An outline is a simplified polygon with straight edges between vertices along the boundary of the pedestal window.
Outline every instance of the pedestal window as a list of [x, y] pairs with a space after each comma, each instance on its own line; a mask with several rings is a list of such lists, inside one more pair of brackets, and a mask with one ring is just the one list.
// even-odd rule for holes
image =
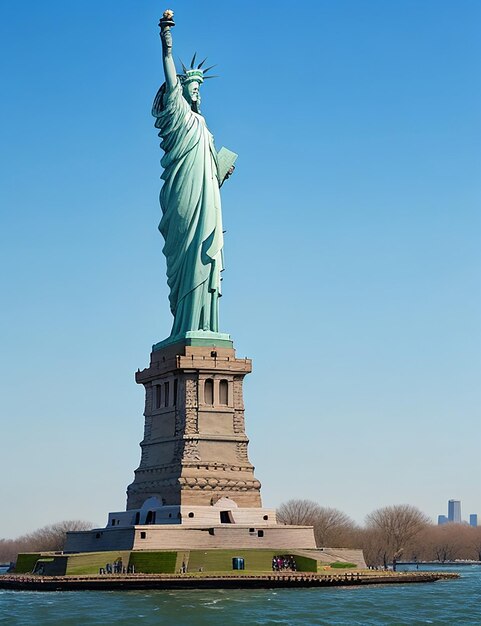
[[227, 406], [228, 404], [228, 396], [229, 388], [228, 381], [226, 380], [221, 380], [219, 384], [219, 404]]
[[176, 406], [177, 406], [178, 387], [178, 378], [174, 379], [173, 388], [173, 405]]
[[154, 386], [155, 404], [155, 408], [157, 409], [161, 408], [162, 404], [162, 395], [161, 390], [162, 392], [162, 386], [160, 385], [156, 385]]
[[205, 404], [209, 405], [213, 405], [214, 401], [214, 387], [213, 380], [208, 378], [205, 382], [204, 387], [204, 400]]

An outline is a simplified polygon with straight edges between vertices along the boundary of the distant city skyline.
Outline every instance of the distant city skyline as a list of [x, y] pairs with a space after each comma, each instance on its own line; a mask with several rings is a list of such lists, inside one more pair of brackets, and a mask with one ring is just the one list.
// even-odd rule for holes
[[473, 514], [473, 513], [469, 515], [469, 521], [462, 521], [461, 505], [461, 501], [454, 499], [448, 499], [448, 511], [447, 515], [441, 514], [438, 515], [437, 521], [438, 525], [442, 525], [450, 523], [463, 523], [468, 524], [473, 527], [478, 527], [477, 518], [478, 518], [477, 514]]

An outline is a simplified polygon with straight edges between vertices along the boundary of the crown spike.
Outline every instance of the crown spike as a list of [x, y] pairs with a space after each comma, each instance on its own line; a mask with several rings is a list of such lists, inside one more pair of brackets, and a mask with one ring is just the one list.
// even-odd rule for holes
[[186, 67], [180, 58], [179, 59], [180, 62], [184, 73], [186, 73], [187, 69]]
[[204, 75], [209, 71], [218, 65], [216, 64], [213, 65], [204, 70], [203, 71]]
[[201, 69], [203, 65], [207, 59], [207, 58], [208, 57], [204, 58], [202, 62], [198, 65], [197, 69]]
[[196, 55], [197, 53], [195, 52], [191, 62], [191, 69], [194, 69], [195, 59], [196, 61]]
[[210, 76], [204, 76], [204, 80], [212, 79], [213, 78], [217, 78], [221, 76], [218, 75], [214, 75]]

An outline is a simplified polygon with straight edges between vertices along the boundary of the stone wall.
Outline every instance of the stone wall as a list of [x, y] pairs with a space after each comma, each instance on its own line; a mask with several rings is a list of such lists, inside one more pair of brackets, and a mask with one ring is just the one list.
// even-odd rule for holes
[[127, 529], [106, 529], [102, 531], [68, 532], [65, 552], [93, 552], [113, 550], [184, 550], [210, 548], [236, 549], [243, 548], [274, 549], [284, 551], [299, 549], [315, 549], [315, 541], [312, 527], [275, 525], [268, 527], [226, 526], [200, 527], [156, 525], [152, 526], [138, 526]]

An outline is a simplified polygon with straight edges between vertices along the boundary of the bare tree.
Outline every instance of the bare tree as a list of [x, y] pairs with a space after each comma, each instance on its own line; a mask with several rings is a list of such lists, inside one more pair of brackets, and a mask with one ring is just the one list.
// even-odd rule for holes
[[293, 499], [281, 504], [277, 512], [278, 523], [297, 525], [304, 525], [313, 526], [317, 546], [331, 546], [358, 547], [359, 541], [358, 536], [358, 528], [351, 518], [337, 508], [323, 507], [311, 500]]
[[481, 527], [474, 527], [471, 532], [470, 542], [474, 551], [473, 557], [477, 560], [481, 561]]
[[92, 523], [80, 520], [67, 520], [46, 526], [33, 532], [19, 537], [15, 539], [0, 539], [0, 561], [7, 562], [15, 560], [18, 553], [23, 552], [60, 551], [64, 548], [66, 537], [66, 532], [71, 531], [88, 530], [94, 527]]
[[81, 520], [64, 520], [64, 521], [52, 524], [44, 527], [34, 532], [28, 536], [31, 542], [36, 546], [35, 549], [40, 549], [46, 551], [62, 551], [66, 540], [66, 533], [70, 531], [77, 531], [88, 530], [92, 528], [92, 524]]
[[382, 563], [387, 562], [386, 551], [384, 544], [380, 539], [378, 530], [370, 528], [370, 529], [363, 528], [360, 533], [361, 545], [366, 563], [369, 566], [378, 566]]
[[277, 511], [277, 518], [279, 523], [284, 524], [300, 525], [313, 526], [318, 516], [321, 509], [319, 505], [311, 500], [297, 499], [291, 499], [286, 502], [281, 504]]
[[366, 528], [371, 531], [371, 538], [375, 537], [379, 545], [378, 549], [382, 557], [382, 562], [385, 568], [389, 561], [400, 556], [407, 545], [430, 521], [428, 517], [421, 511], [417, 508], [411, 505], [394, 505], [378, 509], [369, 514], [366, 518]]
[[465, 558], [470, 556], [468, 535], [470, 528], [461, 524], [450, 523], [439, 526], [434, 526], [430, 528], [428, 533], [423, 533], [424, 542], [428, 553], [426, 557], [427, 560], [436, 560], [442, 562], [450, 561], [463, 556]]
[[348, 515], [337, 509], [328, 507], [319, 507], [315, 517], [314, 528], [317, 546], [346, 547], [350, 547], [353, 541], [353, 535], [357, 528], [355, 523]]

